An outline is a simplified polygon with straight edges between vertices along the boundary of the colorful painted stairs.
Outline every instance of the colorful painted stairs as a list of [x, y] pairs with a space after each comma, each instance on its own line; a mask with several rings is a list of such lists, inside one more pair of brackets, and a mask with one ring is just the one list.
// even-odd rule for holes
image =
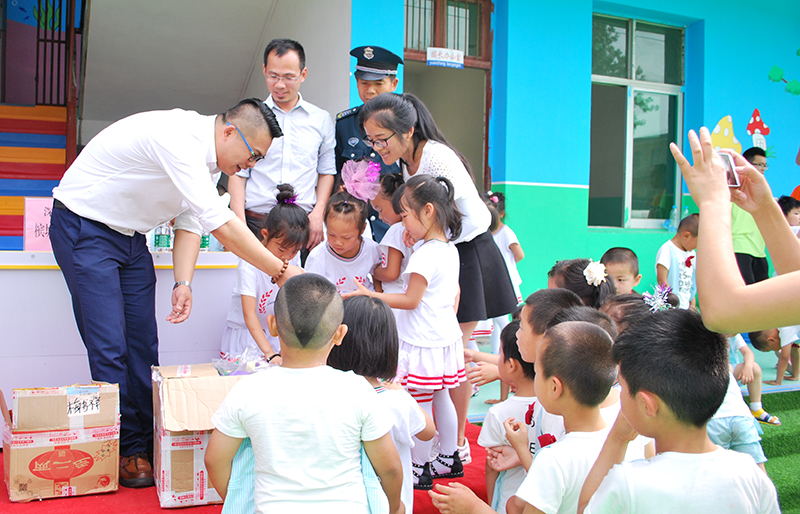
[[7, 105], [0, 105], [0, 250], [23, 250], [24, 197], [51, 197], [53, 189], [59, 182], [65, 170], [66, 126], [66, 108], [49, 106], [28, 107]]

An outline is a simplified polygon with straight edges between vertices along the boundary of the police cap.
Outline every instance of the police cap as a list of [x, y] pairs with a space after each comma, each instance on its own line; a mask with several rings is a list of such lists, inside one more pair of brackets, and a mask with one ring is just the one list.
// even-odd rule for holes
[[397, 75], [397, 68], [398, 64], [403, 64], [403, 60], [395, 54], [390, 51], [378, 46], [361, 46], [353, 49], [349, 54], [357, 59], [355, 75], [358, 79], [371, 81], [374, 80], [380, 80], [386, 77], [393, 78]]

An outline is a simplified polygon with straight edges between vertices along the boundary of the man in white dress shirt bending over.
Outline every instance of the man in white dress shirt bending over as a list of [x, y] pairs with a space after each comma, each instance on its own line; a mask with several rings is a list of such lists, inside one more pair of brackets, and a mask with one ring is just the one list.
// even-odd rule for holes
[[93, 138], [66, 172], [53, 194], [54, 202], [50, 234], [54, 254], [70, 290], [76, 322], [87, 351], [93, 380], [119, 384], [121, 420], [120, 447], [120, 484], [131, 488], [154, 485], [148, 454], [152, 455], [153, 423], [150, 365], [158, 365], [158, 344], [155, 308], [155, 271], [143, 234], [160, 224], [175, 218], [173, 308], [166, 320], [177, 324], [188, 318], [192, 304], [191, 282], [203, 230], [209, 231], [232, 252], [277, 279], [283, 280], [299, 272], [268, 252], [220, 198], [215, 186], [220, 170], [230, 176], [262, 159], [274, 139], [283, 135], [273, 113], [258, 99], [246, 99], [219, 116], [205, 116], [180, 109], [139, 113], [112, 124]]
[[275, 114], [285, 137], [271, 146], [264, 159], [250, 170], [239, 173], [229, 180], [229, 191], [231, 195], [231, 207], [240, 219], [245, 220], [254, 234], [260, 235], [264, 217], [276, 204], [277, 184], [290, 183], [298, 193], [297, 203], [309, 213], [310, 231], [308, 250], [313, 248], [323, 240], [323, 217], [325, 206], [331, 194], [336, 171], [335, 162], [335, 131], [331, 114], [302, 99], [299, 90], [307, 75], [304, 49], [299, 42], [288, 39], [274, 39], [267, 45], [264, 55], [263, 73], [270, 94], [264, 102]]

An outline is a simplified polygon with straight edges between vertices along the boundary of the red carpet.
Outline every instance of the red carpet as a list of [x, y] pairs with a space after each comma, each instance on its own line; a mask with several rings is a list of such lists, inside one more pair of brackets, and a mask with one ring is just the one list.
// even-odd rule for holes
[[[154, 514], [167, 512], [160, 508], [154, 488], [132, 489], [121, 487], [117, 492], [97, 495], [50, 499], [25, 503], [13, 503], [9, 501], [4, 483], [0, 495], [0, 512], [4, 514], [100, 514]], [[484, 499], [486, 495], [484, 470], [485, 450], [477, 445], [477, 438], [481, 428], [468, 423], [466, 435], [470, 441], [473, 462], [465, 467], [465, 477], [451, 480], [466, 484]], [[438, 511], [432, 504], [427, 492], [416, 490], [414, 514], [438, 514]], [[184, 508], [176, 510], [176, 514], [218, 514], [223, 509], [221, 505], [204, 506]], [[0, 457], [0, 471], [4, 463]]]

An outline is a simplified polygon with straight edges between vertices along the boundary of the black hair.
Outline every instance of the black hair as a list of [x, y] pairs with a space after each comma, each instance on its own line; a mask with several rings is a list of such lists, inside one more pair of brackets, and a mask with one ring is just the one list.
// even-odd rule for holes
[[767, 339], [767, 330], [762, 330], [748, 333], [748, 337], [753, 347], [760, 351], [765, 352], [771, 351], [770, 350]]
[[493, 233], [500, 227], [501, 220], [499, 211], [495, 203], [491, 199], [488, 192], [485, 194], [481, 194], [482, 199], [486, 205], [491, 217], [490, 220], [489, 231]]
[[525, 377], [532, 380], [535, 378], [534, 364], [524, 361], [518, 347], [516, 334], [520, 327], [520, 322], [516, 319], [504, 327], [500, 335], [500, 339], [502, 347], [504, 363], [512, 359], [516, 361], [521, 367]]
[[568, 289], [574, 292], [580, 296], [584, 304], [591, 307], [598, 308], [605, 299], [616, 294], [616, 289], [612, 280], [605, 279], [599, 286], [595, 286], [588, 283], [584, 273], [584, 271], [591, 261], [587, 259], [573, 259], [565, 261], [558, 261], [548, 274], [549, 277], [553, 278], [558, 287]]
[[452, 182], [444, 177], [435, 177], [425, 174], [420, 174], [412, 177], [406, 182], [403, 197], [405, 205], [418, 216], [427, 203], [431, 203], [435, 210], [437, 223], [447, 234], [449, 230], [449, 240], [458, 239], [462, 229], [462, 215], [455, 203], [454, 196], [454, 188]]
[[609, 315], [594, 308], [583, 305], [565, 308], [553, 317], [548, 325], [548, 330], [553, 327], [561, 323], [572, 321], [581, 321], [594, 324], [605, 330], [613, 340], [617, 337], [618, 333], [616, 325], [614, 321]]
[[492, 204], [496, 208], [499, 213], [505, 213], [506, 208], [505, 204], [506, 200], [504, 193], [498, 192], [488, 191], [485, 195], [485, 199]]
[[634, 251], [628, 248], [622, 247], [615, 247], [607, 250], [603, 255], [599, 261], [605, 265], [612, 264], [624, 264], [628, 265], [634, 277], [639, 276], [639, 263], [638, 258]]
[[269, 42], [264, 53], [264, 65], [267, 66], [268, 57], [271, 52], [275, 51], [277, 57], [281, 57], [290, 51], [294, 51], [298, 54], [301, 73], [306, 66], [306, 59], [303, 46], [297, 41], [290, 39], [284, 39], [278, 38]]
[[342, 300], [335, 286], [327, 279], [317, 274], [306, 273], [291, 278], [279, 289], [274, 306], [274, 313], [281, 344], [296, 348], [315, 350], [322, 348], [329, 342], [342, 322], [343, 312]]
[[387, 198], [391, 200], [397, 190], [404, 182], [403, 176], [398, 173], [388, 173], [380, 176], [380, 193]]
[[653, 315], [649, 307], [645, 302], [642, 295], [638, 293], [629, 293], [612, 296], [606, 299], [601, 306], [600, 310], [608, 315], [615, 322], [619, 334], [626, 330], [640, 321]]
[[282, 239], [286, 246], [297, 248], [305, 247], [309, 238], [309, 220], [306, 211], [296, 203], [297, 196], [291, 184], [281, 184], [277, 186], [278, 192], [276, 196], [277, 203], [265, 218], [262, 228], [267, 230], [267, 242], [275, 238]]
[[546, 332], [548, 324], [555, 315], [562, 310], [570, 307], [583, 305], [580, 297], [571, 291], [564, 289], [541, 289], [529, 295], [525, 301], [525, 305], [529, 307], [528, 323], [536, 334], [542, 334]]
[[617, 378], [616, 366], [612, 358], [612, 338], [605, 330], [595, 324], [582, 321], [568, 321], [555, 326], [547, 331], [544, 344], [540, 348], [541, 356], [538, 360], [545, 378], [558, 377], [574, 399], [583, 406], [596, 407], [603, 403]]
[[520, 318], [524, 303], [522, 304], [518, 304], [510, 314], [511, 316], [511, 320], [514, 321], [520, 321]]
[[255, 134], [258, 131], [266, 129], [272, 138], [278, 138], [284, 136], [274, 112], [261, 100], [257, 98], [248, 98], [241, 101], [221, 114], [222, 122], [230, 122], [238, 128], [249, 135]]
[[681, 423], [701, 429], [716, 412], [722, 403], [729, 385], [728, 346], [724, 337], [707, 329], [698, 313], [684, 309], [671, 309], [666, 311], [657, 312], [626, 329], [617, 339], [612, 351], [614, 361], [619, 364], [619, 370], [628, 387], [628, 394], [632, 397], [641, 391], [647, 391], [658, 396]]
[[790, 196], [782, 195], [777, 201], [784, 215], [785, 216], [789, 214], [791, 210], [795, 209], [800, 208], [800, 201]]
[[400, 94], [387, 92], [379, 95], [365, 103], [359, 113], [359, 123], [362, 133], [364, 132], [364, 122], [374, 118], [374, 122], [378, 125], [397, 134], [406, 134], [413, 128], [413, 150], [416, 151], [420, 143], [430, 140], [443, 144], [455, 152], [468, 172], [470, 177], [472, 177], [471, 167], [467, 159], [450, 144], [436, 124], [429, 110], [419, 98], [409, 93]]
[[332, 348], [327, 361], [328, 366], [345, 371], [352, 371], [359, 375], [370, 378], [391, 379], [396, 376], [399, 350], [398, 334], [394, 315], [390, 307], [382, 300], [366, 296], [355, 296], [344, 300], [344, 314], [342, 323], [348, 326], [348, 330], [341, 344]]
[[742, 157], [744, 157], [748, 162], [752, 163], [755, 156], [760, 156], [766, 158], [766, 154], [765, 150], [759, 147], [752, 147], [742, 153]]
[[393, 195], [391, 199], [392, 207], [395, 213], [399, 215], [403, 212], [402, 199], [403, 195], [405, 191], [406, 187], [405, 183], [398, 186]]
[[334, 213], [343, 217], [350, 217], [359, 229], [363, 230], [367, 217], [367, 206], [365, 202], [344, 191], [341, 191], [334, 194], [330, 197], [326, 205], [324, 213], [324, 219], [326, 223], [330, 215]]
[[681, 220], [678, 226], [677, 232], [680, 233], [688, 231], [693, 237], [698, 237], [699, 221], [699, 214], [695, 213], [687, 216]]

